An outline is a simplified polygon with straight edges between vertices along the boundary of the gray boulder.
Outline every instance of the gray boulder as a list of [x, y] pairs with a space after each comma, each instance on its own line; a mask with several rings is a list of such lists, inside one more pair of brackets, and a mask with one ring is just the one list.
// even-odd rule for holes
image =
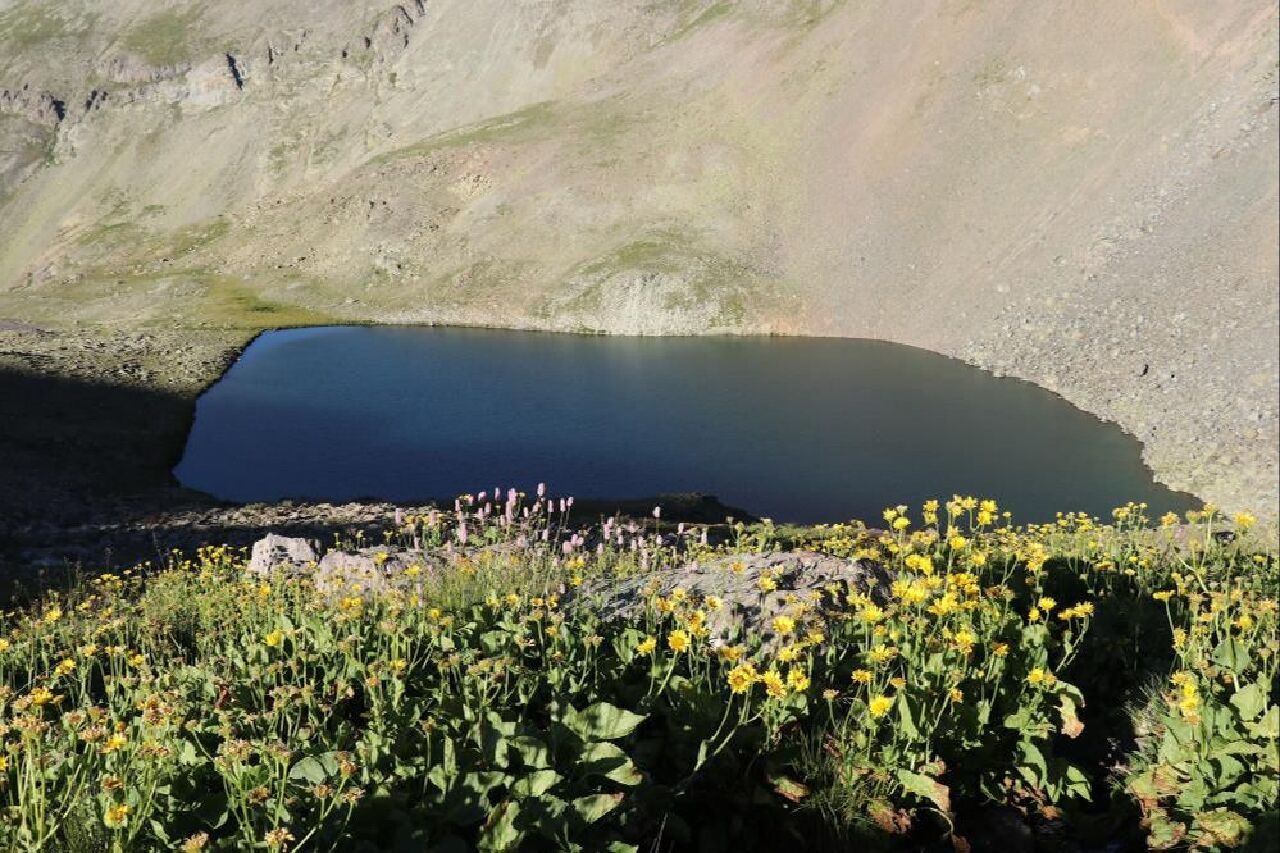
[[249, 570], [257, 574], [268, 575], [282, 567], [289, 569], [301, 569], [318, 561], [317, 544], [313, 540], [287, 537], [271, 534], [255, 542], [252, 547]]
[[[673, 590], [680, 587], [694, 601], [717, 595], [724, 603], [719, 610], [708, 612], [707, 626], [713, 638], [731, 640], [744, 635], [760, 635], [768, 646], [776, 642], [772, 624], [773, 617], [788, 612], [799, 599], [825, 608], [843, 608], [848, 591], [857, 590], [882, 601], [891, 578], [877, 565], [808, 552], [793, 551], [768, 554], [745, 554], [720, 557], [703, 563], [691, 563], [620, 580], [598, 581], [585, 586], [565, 602], [565, 608], [590, 608], [607, 621], [635, 619], [643, 612], [647, 600], [654, 595], [670, 596]], [[766, 574], [776, 582], [776, 590], [762, 592], [759, 579]]]

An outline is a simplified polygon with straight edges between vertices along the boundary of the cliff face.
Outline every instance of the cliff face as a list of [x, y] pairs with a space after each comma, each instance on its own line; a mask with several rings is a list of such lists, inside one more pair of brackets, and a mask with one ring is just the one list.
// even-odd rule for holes
[[651, 0], [512, 3], [489, 0], [194, 2], [72, 0], [59, 4], [20, 1], [0, 6], [0, 317], [52, 325], [255, 326], [334, 320], [474, 323], [624, 333], [773, 332], [878, 337], [927, 347], [1040, 383], [1137, 434], [1162, 480], [1231, 506], [1277, 504], [1277, 30], [1273, 4], [1262, 0], [1034, 5], [1008, 0], [908, 4], [799, 0]]

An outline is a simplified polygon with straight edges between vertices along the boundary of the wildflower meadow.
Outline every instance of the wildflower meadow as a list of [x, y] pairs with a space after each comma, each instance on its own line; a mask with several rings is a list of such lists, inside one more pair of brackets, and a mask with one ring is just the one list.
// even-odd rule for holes
[[[1004, 815], [1035, 832], [1160, 849], [1213, 849], [1273, 844], [1280, 778], [1277, 607], [1280, 579], [1275, 542], [1247, 513], [1227, 518], [1213, 508], [1151, 521], [1140, 504], [1119, 508], [1106, 520], [1065, 513], [1052, 524], [1020, 526], [993, 501], [962, 497], [888, 509], [873, 529], [859, 523], [801, 528], [760, 524], [675, 527], [658, 519], [570, 523], [563, 501], [514, 494], [465, 496], [452, 511], [391, 519], [381, 546], [423, 555], [377, 584], [290, 567], [252, 573], [245, 553], [219, 546], [51, 591], [0, 618], [0, 848], [25, 851], [244, 850], [586, 851], [848, 849], [848, 845], [966, 850]], [[755, 619], [742, 601], [661, 584], [665, 570], [702, 564], [733, 574], [751, 554], [813, 552], [872, 569], [787, 597], [786, 577], [760, 573], [759, 595], [784, 593], [786, 608]], [[597, 606], [609, 585], [636, 579], [641, 593], [625, 618]]]

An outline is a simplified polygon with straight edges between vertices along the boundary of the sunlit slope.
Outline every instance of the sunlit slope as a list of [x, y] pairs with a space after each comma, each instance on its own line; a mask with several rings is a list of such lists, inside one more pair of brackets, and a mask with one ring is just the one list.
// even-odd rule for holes
[[334, 320], [457, 322], [648, 334], [763, 331], [879, 337], [929, 347], [1041, 383], [1136, 432], [1164, 480], [1230, 504], [1275, 505], [1277, 455], [1277, 219], [1276, 20], [1271, 2], [1089, 4], [760, 2], [342, 2], [106, 3], [0, 3], [0, 182], [0, 314], [35, 321], [257, 325]]

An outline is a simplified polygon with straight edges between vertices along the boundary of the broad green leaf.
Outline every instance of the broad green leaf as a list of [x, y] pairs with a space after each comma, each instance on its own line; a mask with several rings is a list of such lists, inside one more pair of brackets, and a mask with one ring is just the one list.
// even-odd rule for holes
[[950, 804], [949, 789], [933, 778], [902, 769], [898, 769], [896, 776], [899, 782], [906, 791], [932, 803], [943, 815], [950, 814]]
[[560, 775], [553, 770], [546, 769], [536, 771], [517, 780], [512, 786], [512, 791], [516, 796], [524, 798], [541, 796], [561, 779]]
[[632, 732], [646, 717], [604, 702], [598, 702], [580, 711], [570, 710], [563, 719], [565, 725], [584, 740], [613, 740], [624, 737]]
[[1273, 705], [1268, 708], [1266, 713], [1256, 722], [1247, 724], [1246, 727], [1251, 736], [1269, 740], [1275, 740], [1280, 738], [1280, 706]]
[[520, 807], [518, 802], [508, 800], [501, 803], [493, 809], [481, 833], [477, 846], [484, 853], [496, 853], [516, 849], [524, 837], [524, 833], [516, 828], [515, 822], [520, 812]]
[[1075, 765], [1067, 765], [1065, 772], [1065, 791], [1071, 796], [1088, 801], [1092, 795], [1092, 788], [1089, 777]]
[[1019, 745], [1023, 766], [1035, 772], [1036, 784], [1042, 785], [1047, 781], [1048, 773], [1048, 768], [1046, 760], [1039, 748], [1034, 744], [1028, 741], [1021, 741]]
[[305, 782], [313, 785], [322, 783], [337, 774], [338, 764], [333, 752], [318, 755], [305, 757], [293, 765], [289, 772], [289, 779], [298, 782]]
[[581, 753], [577, 770], [582, 776], [595, 775], [603, 776], [624, 785], [635, 785], [642, 781], [643, 777], [626, 753], [614, 744], [606, 742], [598, 742], [587, 745]]
[[623, 793], [607, 794], [602, 793], [574, 799], [570, 804], [570, 809], [584, 822], [588, 824], [593, 823], [616, 808], [623, 801]]
[[910, 700], [905, 696], [901, 696], [896, 703], [899, 715], [902, 734], [906, 737], [908, 741], [920, 740], [920, 734], [914, 719]]
[[1216, 663], [1237, 673], [1243, 672], [1249, 667], [1251, 660], [1247, 647], [1238, 638], [1230, 637], [1221, 642], [1214, 651], [1211, 659]]
[[1235, 692], [1230, 699], [1231, 704], [1239, 711], [1243, 720], [1251, 721], [1261, 715], [1267, 706], [1267, 693], [1259, 683], [1252, 683]]
[[550, 756], [548, 748], [540, 739], [529, 735], [519, 735], [510, 739], [508, 743], [519, 755], [525, 765], [532, 768], [544, 768], [550, 766]]

